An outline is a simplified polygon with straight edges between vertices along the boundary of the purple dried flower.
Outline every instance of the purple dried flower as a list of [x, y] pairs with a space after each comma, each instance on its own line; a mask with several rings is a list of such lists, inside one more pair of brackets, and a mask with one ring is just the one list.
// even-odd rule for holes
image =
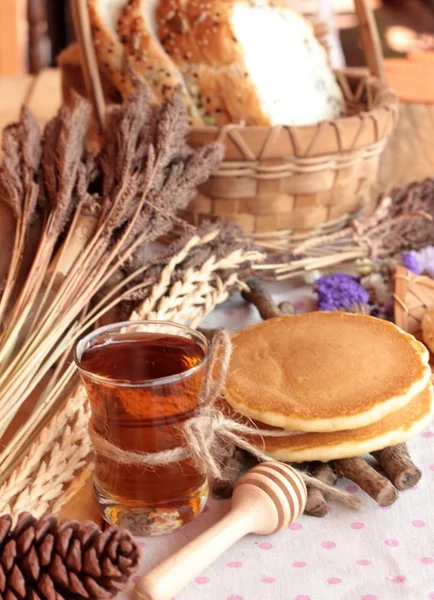
[[402, 254], [403, 263], [405, 267], [417, 275], [426, 274], [431, 277], [434, 277], [434, 246], [428, 246], [417, 251], [410, 251]]
[[427, 246], [418, 252], [419, 256], [419, 263], [422, 269], [422, 273], [426, 273], [429, 277], [434, 277], [434, 246]]
[[409, 270], [418, 275], [422, 273], [421, 272], [418, 257], [418, 253], [415, 251], [411, 251], [402, 253], [402, 260], [405, 267]]
[[332, 275], [319, 278], [315, 283], [315, 290], [318, 295], [318, 306], [320, 311], [334, 311], [342, 309], [350, 310], [352, 306], [367, 304], [370, 298], [368, 293], [358, 282], [355, 278], [343, 273], [337, 273]]

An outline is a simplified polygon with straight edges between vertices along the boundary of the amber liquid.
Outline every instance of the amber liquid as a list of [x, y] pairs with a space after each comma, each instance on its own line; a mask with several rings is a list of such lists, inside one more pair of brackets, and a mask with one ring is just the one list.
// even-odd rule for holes
[[[184, 443], [182, 423], [196, 413], [205, 364], [204, 351], [198, 343], [185, 337], [155, 333], [112, 335], [110, 340], [98, 342], [84, 352], [80, 360], [81, 369], [99, 378], [83, 376], [91, 404], [93, 424], [99, 434], [122, 449], [143, 452], [155, 452], [174, 448]], [[200, 512], [206, 499], [207, 485], [204, 476], [187, 460], [162, 466], [146, 467], [130, 464], [124, 465], [102, 456], [96, 456], [95, 487], [98, 500], [104, 507], [104, 515], [113, 524], [129, 528], [137, 534], [156, 535], [169, 532], [190, 521]]]

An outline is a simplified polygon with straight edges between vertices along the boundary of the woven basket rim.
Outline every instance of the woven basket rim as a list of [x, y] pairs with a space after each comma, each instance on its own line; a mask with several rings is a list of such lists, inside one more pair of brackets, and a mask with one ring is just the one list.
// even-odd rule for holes
[[[347, 68], [334, 71], [349, 76], [364, 78], [377, 86], [380, 92], [388, 93], [379, 104], [371, 109], [362, 112], [367, 115], [372, 115], [383, 111], [384, 110], [389, 111], [391, 106], [399, 107], [399, 99], [397, 94], [393, 89], [388, 86], [383, 84], [378, 78], [366, 73], [366, 69], [357, 67], [352, 68]], [[191, 129], [198, 132], [217, 132], [225, 128], [241, 130], [262, 131], [268, 131], [271, 129], [279, 129], [283, 128], [290, 129], [302, 129], [306, 130], [310, 129], [315, 130], [320, 123], [335, 123], [342, 124], [358, 118], [357, 115], [346, 115], [335, 119], [307, 125], [285, 125], [263, 126], [247, 126], [240, 124], [232, 124], [221, 126], [193, 126]]]
[[[190, 142], [194, 146], [200, 145], [213, 141], [221, 141], [226, 147], [226, 160], [259, 160], [281, 156], [293, 156], [301, 158], [310, 158], [366, 149], [386, 139], [393, 131], [397, 123], [399, 100], [395, 91], [375, 77], [358, 68], [353, 69], [347, 68], [335, 72], [354, 82], [363, 82], [375, 90], [378, 97], [378, 104], [369, 109], [335, 119], [307, 125], [248, 126], [237, 124], [230, 124], [222, 126], [192, 127], [189, 134]], [[242, 146], [249, 148], [249, 152], [243, 151]], [[268, 145], [266, 151], [262, 150], [264, 145]], [[269, 142], [272, 137], [271, 147]]]

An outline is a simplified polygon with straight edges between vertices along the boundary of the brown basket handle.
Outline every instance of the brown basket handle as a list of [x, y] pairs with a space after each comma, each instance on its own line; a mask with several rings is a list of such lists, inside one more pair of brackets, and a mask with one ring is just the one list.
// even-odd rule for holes
[[355, 10], [358, 16], [361, 41], [367, 65], [371, 74], [379, 78], [382, 83], [386, 84], [387, 80], [384, 65], [384, 60], [380, 38], [374, 15], [368, 0], [354, 0]]
[[78, 43], [80, 55], [80, 59], [85, 83], [86, 90], [91, 101], [98, 123], [100, 131], [102, 131], [105, 117], [106, 107], [104, 95], [94, 47], [90, 23], [88, 8], [86, 0], [72, 0], [71, 5], [74, 29]]

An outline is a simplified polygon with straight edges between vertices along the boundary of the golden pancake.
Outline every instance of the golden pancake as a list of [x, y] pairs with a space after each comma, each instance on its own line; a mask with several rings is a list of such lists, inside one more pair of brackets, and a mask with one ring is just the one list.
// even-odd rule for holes
[[302, 315], [278, 317], [258, 324], [241, 331], [232, 338], [234, 346], [226, 384], [226, 397], [229, 404], [238, 411], [258, 421], [289, 430], [312, 431], [338, 431], [364, 427], [379, 420], [404, 406], [427, 386], [431, 373], [428, 363], [429, 354], [426, 348], [412, 336], [392, 324], [376, 318], [340, 312], [313, 312]]
[[[344, 431], [321, 433], [304, 433], [299, 435], [276, 438], [263, 438], [265, 442], [256, 443], [258, 447], [272, 457], [276, 459], [288, 462], [323, 461], [360, 456], [389, 446], [393, 446], [406, 441], [424, 429], [432, 421], [434, 408], [432, 387], [430, 383], [424, 391], [419, 394], [405, 406], [377, 422], [363, 428]], [[270, 429], [269, 426], [256, 422], [257, 426], [261, 429]]]

